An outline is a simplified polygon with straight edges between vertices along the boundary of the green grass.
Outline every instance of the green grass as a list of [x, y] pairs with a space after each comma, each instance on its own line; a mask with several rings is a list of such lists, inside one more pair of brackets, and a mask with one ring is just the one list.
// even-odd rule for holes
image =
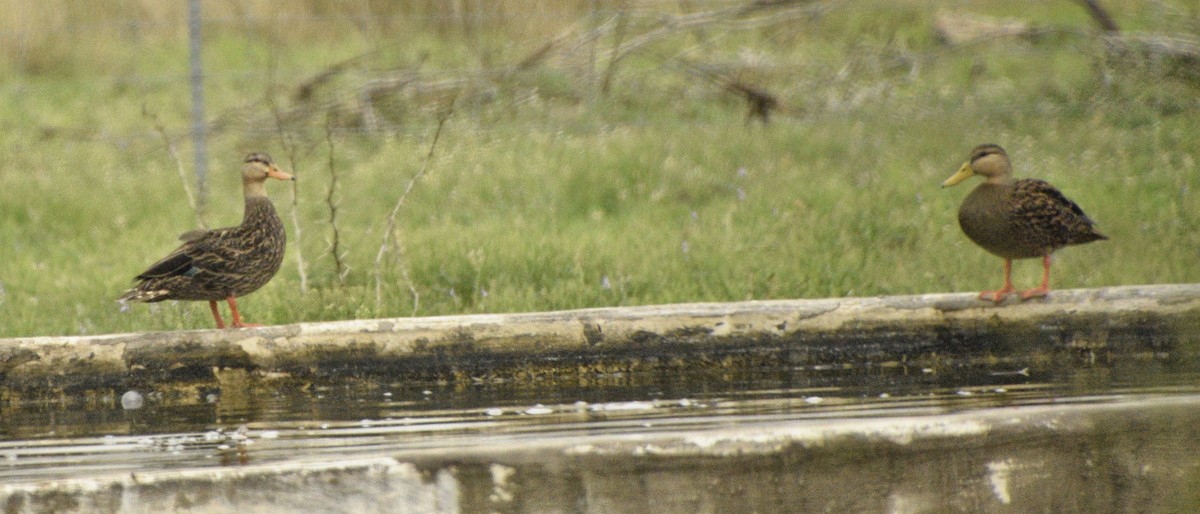
[[[670, 55], [690, 47], [689, 57], [704, 62], [757, 62], [737, 72], [774, 90], [795, 111], [766, 127], [744, 124], [744, 104], [715, 87], [664, 68], [649, 52], [621, 63], [608, 96], [595, 95], [579, 84], [577, 70], [557, 62], [495, 84], [487, 95], [460, 99], [428, 166], [401, 209], [396, 235], [402, 245], [385, 260], [382, 305], [375, 305], [374, 270], [389, 211], [428, 153], [440, 98], [413, 96], [387, 105], [397, 129], [379, 132], [357, 130], [353, 117], [342, 119], [334, 138], [340, 243], [349, 272], [340, 285], [329, 250], [329, 211], [324, 201], [330, 181], [323, 112], [316, 109], [283, 127], [297, 144], [294, 163], [275, 130], [269, 99], [288, 109], [294, 84], [336, 62], [377, 48], [354, 73], [419, 66], [429, 76], [513, 62], [556, 28], [498, 25], [469, 35], [441, 27], [406, 27], [404, 42], [339, 26], [346, 36], [317, 38], [312, 26], [261, 35], [217, 27], [207, 33], [206, 57], [209, 116], [226, 121], [210, 140], [209, 224], [234, 225], [242, 215], [237, 163], [248, 150], [265, 150], [295, 172], [302, 243], [290, 245], [283, 269], [269, 285], [238, 302], [249, 321], [272, 324], [356, 318], [538, 310], [679, 302], [975, 291], [999, 285], [1002, 262], [970, 243], [959, 231], [954, 212], [974, 182], [944, 190], [939, 187], [978, 142], [1002, 143], [1013, 157], [1017, 175], [1047, 178], [1083, 207], [1113, 240], [1062, 250], [1056, 257], [1052, 285], [1065, 288], [1200, 281], [1200, 175], [1197, 171], [1197, 88], [1153, 66], [1106, 61], [1082, 10], [1073, 3], [1027, 3], [1037, 22], [1079, 28], [1080, 35], [1033, 42], [1001, 41], [964, 48], [943, 47], [929, 34], [934, 4], [912, 1], [881, 17], [871, 4], [846, 4], [817, 19], [748, 31], [707, 30], [658, 42], [653, 55]], [[124, 313], [113, 300], [141, 270], [174, 247], [176, 235], [196, 225], [175, 167], [143, 109], [159, 117], [179, 137], [188, 124], [185, 43], [174, 33], [133, 45], [124, 36], [104, 34], [91, 45], [71, 45], [32, 64], [10, 61], [0, 107], [0, 337], [212, 327], [205, 304], [133, 305]], [[1114, 15], [1141, 31], [1156, 28], [1137, 2], [1114, 2]], [[271, 182], [268, 187], [295, 243], [291, 185]], [[1039, 262], [1021, 261], [1014, 270], [1018, 287], [1031, 287], [1039, 278]], [[1003, 3], [964, 4], [963, 11], [1021, 17]], [[303, 255], [310, 289], [301, 293], [297, 256]], [[191, 146], [180, 137], [178, 149], [190, 170]], [[330, 90], [354, 84], [352, 73]]]

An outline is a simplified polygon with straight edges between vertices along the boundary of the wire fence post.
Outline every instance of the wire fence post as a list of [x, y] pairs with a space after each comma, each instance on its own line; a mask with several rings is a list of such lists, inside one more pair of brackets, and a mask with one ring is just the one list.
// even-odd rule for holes
[[197, 183], [197, 210], [201, 213], [205, 211], [207, 192], [206, 125], [203, 92], [203, 71], [201, 59], [201, 0], [189, 0], [189, 46], [190, 78], [192, 98], [192, 136], [194, 147], [195, 172]]

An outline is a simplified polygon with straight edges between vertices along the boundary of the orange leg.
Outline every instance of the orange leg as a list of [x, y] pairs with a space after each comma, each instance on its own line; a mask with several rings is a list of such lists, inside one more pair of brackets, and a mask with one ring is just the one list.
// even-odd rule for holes
[[1004, 284], [1001, 289], [993, 291], [984, 291], [979, 294], [979, 299], [984, 300], [989, 300], [998, 303], [1002, 302], [1007, 296], [1015, 290], [1011, 280], [1011, 275], [1012, 263], [1011, 259], [1005, 259], [1004, 264]]
[[216, 322], [218, 330], [225, 328], [224, 322], [219, 312], [218, 307], [216, 301], [209, 301], [211, 311], [214, 318]]
[[245, 323], [243, 322], [237, 309], [235, 298], [231, 296], [225, 299], [230, 307], [233, 320], [232, 325], [233, 328], [253, 327], [258, 327], [263, 325]]
[[1047, 296], [1050, 290], [1049, 285], [1049, 280], [1051, 260], [1050, 253], [1046, 253], [1043, 257], [1043, 275], [1040, 287], [1033, 289], [1026, 290], [1021, 292], [1021, 296], [1022, 300], [1038, 297], [1043, 297]]

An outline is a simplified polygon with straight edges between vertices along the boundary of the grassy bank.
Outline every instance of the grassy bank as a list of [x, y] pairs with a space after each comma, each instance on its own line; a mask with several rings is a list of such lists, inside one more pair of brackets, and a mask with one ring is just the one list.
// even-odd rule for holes
[[[1113, 56], [1076, 3], [955, 3], [955, 12], [1016, 17], [1053, 29], [1042, 36], [948, 45], [935, 36], [935, 7], [924, 2], [830, 4], [794, 18], [747, 28], [725, 22], [662, 37], [609, 68], [605, 52], [652, 29], [662, 13], [679, 15], [678, 4], [575, 6], [539, 23], [537, 4], [512, 2], [501, 15], [467, 17], [428, 10], [370, 14], [366, 26], [341, 13], [300, 11], [281, 21], [268, 11], [208, 12], [205, 52], [211, 172], [205, 222], [219, 227], [240, 221], [239, 162], [247, 151], [265, 150], [298, 175], [294, 200], [291, 184], [267, 184], [292, 237], [284, 267], [272, 283], [238, 303], [250, 321], [263, 323], [704, 301], [969, 291], [999, 286], [1001, 262], [970, 243], [957, 228], [955, 210], [974, 182], [943, 191], [939, 185], [979, 142], [999, 142], [1013, 157], [1017, 175], [1048, 179], [1084, 208], [1113, 240], [1065, 250], [1057, 254], [1052, 285], [1070, 287], [1199, 281], [1200, 219], [1196, 85], [1161, 60]], [[132, 1], [127, 16], [146, 22], [140, 34], [60, 21], [86, 44], [47, 48], [36, 64], [10, 54], [0, 110], [0, 337], [212, 327], [203, 304], [135, 305], [123, 313], [113, 300], [135, 274], [174, 247], [174, 236], [197, 225], [176, 165], [154, 124], [161, 123], [190, 175], [186, 29]], [[786, 106], [769, 124], [747, 123], [745, 103], [713, 82], [682, 70], [688, 62], [768, 89]], [[1195, 14], [1160, 3], [1111, 2], [1123, 30], [1178, 32], [1196, 26]], [[449, 98], [456, 99], [432, 158], [399, 211], [395, 248], [382, 259], [382, 302], [376, 303], [374, 279], [388, 213], [421, 167]], [[515, 73], [508, 68], [572, 25], [582, 34], [612, 20], [624, 27], [579, 48], [557, 47], [538, 65]], [[367, 83], [396, 75], [430, 86], [461, 80], [459, 87], [381, 91], [374, 99], [382, 123], [371, 126], [355, 95]], [[299, 86], [340, 61], [350, 65], [302, 99]], [[1027, 260], [1016, 265], [1018, 288], [1036, 283], [1040, 264]], [[331, 253], [334, 233], [328, 200], [332, 178], [342, 275]], [[730, 4], [697, 2], [694, 13]], [[447, 20], [493, 20], [472, 26]]]

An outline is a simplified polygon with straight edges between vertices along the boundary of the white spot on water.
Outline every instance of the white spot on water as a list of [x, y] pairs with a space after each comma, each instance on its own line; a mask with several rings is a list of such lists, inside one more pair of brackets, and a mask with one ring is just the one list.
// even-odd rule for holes
[[1013, 467], [1011, 458], [1000, 461], [994, 461], [987, 464], [988, 472], [988, 479], [992, 487], [993, 492], [999, 502], [1006, 505], [1011, 502], [1011, 497], [1009, 491], [1009, 479], [1011, 471]]
[[590, 408], [591, 411], [618, 411], [641, 410], [646, 410], [653, 409], [655, 405], [651, 402], [635, 401], [628, 402], [616, 402], [592, 405]]
[[490, 408], [485, 411], [486, 416], [499, 416], [505, 413], [504, 412], [503, 409], [497, 408]]
[[822, 403], [824, 400], [822, 397], [813, 396], [809, 397], [806, 397], [804, 400], [805, 403], [814, 405]]
[[530, 415], [541, 415], [553, 413], [553, 409], [548, 408], [541, 404], [536, 404], [535, 406], [525, 410], [524, 413]]
[[498, 464], [492, 464], [489, 469], [492, 476], [493, 486], [493, 491], [489, 496], [489, 500], [494, 503], [506, 503], [513, 501], [513, 495], [509, 489], [509, 480], [516, 472], [515, 468]]
[[139, 392], [130, 390], [124, 393], [121, 398], [121, 405], [124, 410], [136, 410], [141, 408], [144, 403], [144, 398]]

